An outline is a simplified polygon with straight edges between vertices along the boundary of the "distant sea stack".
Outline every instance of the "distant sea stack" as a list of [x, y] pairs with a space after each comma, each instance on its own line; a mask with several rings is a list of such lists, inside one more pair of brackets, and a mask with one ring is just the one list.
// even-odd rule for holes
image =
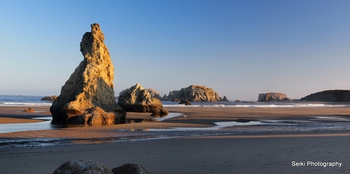
[[146, 89], [150, 94], [152, 98], [162, 99], [161, 98], [163, 97], [161, 97], [159, 92], [154, 89], [150, 88], [149, 88], [147, 89]]
[[228, 98], [225, 96], [220, 100], [224, 102], [229, 102]]
[[118, 100], [118, 103], [125, 111], [130, 112], [151, 112], [153, 117], [154, 116], [163, 116], [168, 115], [168, 111], [166, 111], [163, 107], [162, 103], [158, 98], [152, 97], [152, 96], [148, 89], [143, 88], [140, 84], [137, 84], [133, 86], [120, 92]]
[[43, 101], [55, 101], [53, 100], [57, 99], [58, 96], [56, 95], [52, 95], [54, 96], [46, 96], [40, 99]]
[[323, 91], [311, 94], [300, 99], [301, 101], [305, 101], [324, 102], [350, 102], [350, 90], [326, 90], [324, 91]]
[[163, 99], [174, 101], [187, 101], [185, 100], [192, 102], [217, 102], [222, 100], [218, 94], [212, 89], [201, 85], [191, 85], [191, 86], [184, 88], [183, 88], [180, 90], [176, 90], [170, 91], [168, 96], [164, 96]]
[[114, 95], [113, 83], [114, 77], [114, 69], [107, 46], [104, 43], [104, 35], [101, 30], [99, 24], [95, 23], [91, 25], [91, 32], [86, 32], [83, 36], [82, 40], [80, 43], [80, 50], [84, 58], [61, 89], [61, 93], [51, 106], [50, 111], [53, 117], [52, 124], [109, 124], [118, 123], [125, 119], [126, 113], [116, 102]]
[[291, 99], [286, 96], [288, 95], [281, 93], [269, 92], [271, 93], [260, 93], [258, 97], [258, 102], [263, 102], [280, 101], [290, 101]]

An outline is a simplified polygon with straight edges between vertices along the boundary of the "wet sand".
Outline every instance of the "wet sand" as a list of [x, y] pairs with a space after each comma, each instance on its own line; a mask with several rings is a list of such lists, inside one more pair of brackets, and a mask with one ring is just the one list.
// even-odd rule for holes
[[[136, 120], [139, 123], [124, 124], [101, 126], [78, 126], [61, 129], [51, 130], [43, 130], [8, 133], [4, 133], [0, 134], [0, 138], [69, 138], [74, 139], [95, 138], [118, 137], [121, 133], [117, 130], [136, 130], [159, 129], [163, 129], [177, 127], [210, 127], [214, 125], [214, 122], [221, 121], [235, 121], [239, 119], [253, 120], [255, 119], [288, 118], [286, 117], [300, 118], [308, 116], [350, 116], [350, 108], [346, 107], [332, 108], [241, 108], [219, 107], [170, 107], [166, 109], [170, 112], [179, 113], [179, 117], [171, 118], [161, 122], [153, 121], [149, 113], [127, 113], [127, 119], [134, 121]], [[50, 116], [49, 107], [43, 107], [33, 108], [40, 112], [30, 113], [19, 112], [25, 109], [24, 107], [0, 107], [0, 121], [3, 119], [14, 122], [28, 123], [33, 122], [32, 117], [43, 117]]]
[[[0, 168], [8, 173], [52, 173], [58, 166], [67, 161], [74, 159], [95, 160], [100, 162], [111, 168], [130, 162], [142, 164], [150, 174], [204, 173], [350, 173], [349, 134], [344, 135], [340, 134], [329, 134], [314, 136], [318, 134], [316, 133], [297, 135], [298, 134], [289, 135], [280, 135], [226, 136], [193, 137], [187, 138], [164, 139], [92, 145], [80, 145], [34, 148], [16, 149], [1, 152], [0, 161]], [[302, 162], [312, 161], [313, 162], [338, 162], [343, 164], [341, 166], [327, 167], [305, 166], [292, 166], [293, 161]]]
[[[350, 131], [328, 131], [326, 132], [314, 132], [292, 133], [262, 134], [187, 137], [137, 141], [129, 140], [118, 142], [89, 145], [78, 145], [18, 148], [10, 149], [6, 148], [0, 149], [0, 168], [8, 173], [51, 173], [60, 165], [66, 161], [76, 159], [96, 160], [112, 168], [128, 162], [136, 162], [142, 164], [151, 173], [276, 173], [350, 173], [350, 167], [350, 145]], [[244, 119], [296, 117], [315, 116], [350, 116], [350, 108], [244, 108], [168, 107], [169, 112], [183, 113], [181, 116], [169, 119], [162, 122], [145, 122], [129, 124], [89, 127], [76, 127], [54, 130], [31, 131], [0, 134], [0, 138], [100, 138], [112, 136], [118, 136], [118, 129], [166, 128], [173, 127], [202, 127], [211, 126], [215, 121]], [[13, 111], [23, 109], [14, 107], [6, 109], [0, 108], [1, 117], [26, 120], [32, 117], [25, 114], [18, 114], [12, 115]], [[343, 163], [341, 167], [293, 166], [293, 161], [302, 164], [308, 161], [315, 162], [336, 162]], [[137, 119], [149, 119], [149, 114], [129, 113], [127, 117]], [[46, 116], [47, 112], [32, 114]]]

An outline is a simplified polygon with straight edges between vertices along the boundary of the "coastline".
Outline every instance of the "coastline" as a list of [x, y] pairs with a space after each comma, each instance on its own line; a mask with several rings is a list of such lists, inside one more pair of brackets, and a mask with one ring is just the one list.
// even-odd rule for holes
[[[170, 118], [163, 121], [150, 121], [149, 113], [128, 113], [127, 119], [138, 121], [145, 119], [145, 121], [126, 124], [90, 127], [92, 126], [85, 126], [7, 133], [0, 133], [0, 139], [14, 140], [19, 139], [51, 141], [54, 145], [47, 144], [12, 148], [0, 148], [0, 168], [11, 173], [48, 173], [52, 172], [63, 163], [73, 159], [96, 160], [111, 168], [130, 162], [139, 163], [143, 165], [149, 173], [272, 173], [346, 173], [350, 171], [350, 156], [346, 155], [350, 149], [349, 142], [350, 130], [345, 130], [290, 132], [229, 134], [217, 135], [213, 134], [197, 136], [187, 135], [169, 137], [165, 136], [144, 136], [151, 133], [143, 130], [152, 129], [169, 129], [173, 127], [200, 128], [212, 127], [218, 121], [233, 121], [241, 119], [254, 120], [283, 119], [304, 119], [313, 116], [350, 118], [350, 107], [328, 108], [242, 108], [208, 107], [168, 107], [169, 112], [181, 114], [177, 117]], [[47, 107], [37, 107], [42, 112], [32, 113], [18, 113], [23, 107], [0, 107], [0, 118], [5, 117], [9, 119], [20, 119], [25, 122], [36, 116], [46, 117], [49, 113]], [[293, 166], [293, 162], [302, 164], [308, 161], [319, 162], [335, 161], [343, 163], [340, 167]], [[63, 140], [70, 143], [64, 144], [57, 143]]]

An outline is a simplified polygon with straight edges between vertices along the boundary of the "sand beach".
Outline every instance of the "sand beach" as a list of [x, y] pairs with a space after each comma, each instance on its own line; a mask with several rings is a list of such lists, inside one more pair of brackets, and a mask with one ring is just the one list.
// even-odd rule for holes
[[[14, 146], [7, 146], [5, 142], [0, 149], [0, 168], [10, 173], [50, 173], [63, 163], [73, 159], [96, 160], [111, 168], [130, 162], [139, 163], [143, 165], [149, 173], [282, 173], [348, 173], [350, 169], [350, 156], [346, 154], [350, 149], [348, 145], [350, 141], [350, 130], [344, 130], [269, 132], [241, 133], [235, 134], [201, 135], [183, 134], [179, 136], [172, 136], [168, 137], [141, 130], [181, 128], [199, 128], [212, 127], [217, 121], [232, 121], [241, 119], [250, 120], [255, 120], [316, 117], [340, 117], [345, 119], [349, 116], [350, 108], [346, 107], [324, 108], [240, 108], [218, 107], [169, 107], [168, 110], [172, 113], [178, 113], [178, 116], [160, 122], [146, 120], [151, 119], [148, 113], [128, 113], [128, 119], [136, 121], [134, 123], [106, 126], [57, 128], [49, 130], [41, 130], [5, 133], [0, 134], [0, 140], [17, 140], [21, 139], [34, 140], [52, 138], [56, 142], [62, 139], [70, 143], [53, 145], [32, 145], [24, 147]], [[29, 118], [41, 116], [49, 116], [48, 107], [33, 108], [41, 112], [31, 113], [22, 113], [23, 107], [0, 107], [1, 120], [8, 121], [1, 123], [29, 123], [33, 120]], [[126, 137], [131, 135], [131, 138], [118, 139], [119, 135]], [[154, 136], [144, 136], [149, 133]]]

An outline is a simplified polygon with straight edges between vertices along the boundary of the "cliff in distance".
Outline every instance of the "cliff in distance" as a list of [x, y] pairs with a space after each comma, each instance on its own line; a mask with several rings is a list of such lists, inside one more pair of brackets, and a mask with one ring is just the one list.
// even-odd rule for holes
[[311, 94], [304, 97], [299, 100], [303, 101], [307, 101], [322, 102], [350, 102], [350, 90], [327, 90], [323, 91]]

